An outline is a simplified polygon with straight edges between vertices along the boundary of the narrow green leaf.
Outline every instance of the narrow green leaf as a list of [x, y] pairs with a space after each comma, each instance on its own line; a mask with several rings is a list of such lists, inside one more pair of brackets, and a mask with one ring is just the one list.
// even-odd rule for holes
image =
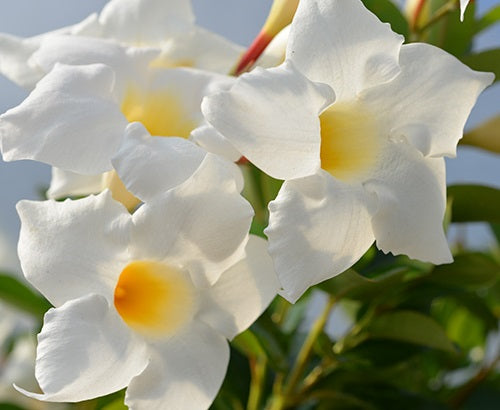
[[364, 5], [382, 21], [390, 24], [393, 31], [403, 35], [407, 40], [409, 37], [409, 27], [408, 23], [406, 19], [402, 14], [400, 10], [392, 1], [388, 0], [363, 0]]
[[460, 144], [473, 146], [493, 152], [500, 153], [500, 136], [499, 132], [500, 126], [500, 115], [497, 115], [474, 129], [464, 134], [464, 137], [460, 140]]
[[233, 339], [231, 343], [233, 347], [243, 354], [248, 357], [255, 357], [257, 358], [266, 357], [265, 352], [260, 343], [257, 337], [253, 334], [251, 330], [246, 330]]
[[453, 353], [457, 352], [447, 336], [443, 328], [433, 319], [423, 314], [411, 311], [397, 311], [384, 314], [373, 319], [364, 329], [369, 338], [378, 339], [385, 339], [401, 341], [429, 347]]
[[489, 27], [499, 21], [500, 21], [500, 5], [496, 5], [498, 6], [493, 7], [478, 20], [476, 22], [475, 28], [475, 32], [476, 34], [485, 29]]
[[448, 187], [448, 198], [452, 200], [452, 222], [475, 222], [482, 221], [500, 223], [500, 190], [492, 187], [477, 185], [454, 185]]
[[450, 264], [436, 266], [430, 275], [427, 280], [432, 283], [436, 283], [450, 286], [454, 286], [471, 290], [479, 289], [490, 286], [500, 279], [500, 266], [493, 259], [482, 253], [463, 253], [455, 256], [454, 262]]
[[500, 48], [487, 50], [476, 54], [470, 54], [465, 56], [461, 58], [463, 62], [471, 68], [478, 71], [493, 72], [495, 75], [495, 82], [500, 79]]
[[409, 270], [405, 268], [400, 268], [381, 275], [374, 279], [367, 278], [350, 269], [343, 273], [331, 279], [320, 284], [317, 286], [338, 299], [345, 298], [364, 301], [365, 300], [370, 300], [385, 290], [391, 289], [395, 285], [403, 282]]
[[113, 402], [108, 404], [103, 407], [102, 406], [102, 410], [127, 410], [128, 408], [124, 403], [123, 399], [119, 399], [114, 401]]
[[259, 341], [260, 345], [265, 352], [270, 366], [279, 371], [287, 371], [289, 364], [283, 346], [283, 342], [280, 338], [281, 334], [278, 333], [279, 331], [275, 324], [271, 323], [267, 327], [263, 320], [266, 317], [262, 316], [261, 319], [252, 325], [251, 330]]
[[51, 306], [49, 302], [40, 295], [35, 292], [9, 274], [0, 273], [0, 299], [1, 299], [17, 308], [29, 313], [42, 319], [44, 314]]

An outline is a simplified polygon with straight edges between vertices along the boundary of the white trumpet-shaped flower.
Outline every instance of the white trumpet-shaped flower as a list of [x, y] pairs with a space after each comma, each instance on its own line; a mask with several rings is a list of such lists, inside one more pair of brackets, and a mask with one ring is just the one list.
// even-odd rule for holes
[[383, 24], [357, 0], [302, 0], [291, 26], [284, 65], [267, 70], [257, 69], [241, 77], [231, 89], [206, 98], [201, 108], [210, 123], [242, 154], [270, 176], [286, 180], [276, 199], [270, 203], [270, 222], [266, 232], [269, 238], [269, 248], [286, 297], [293, 302], [310, 286], [340, 273], [357, 261], [375, 240], [380, 250], [435, 263], [451, 262], [452, 258], [442, 227], [445, 204], [445, 165], [443, 156], [454, 156], [467, 117], [478, 95], [493, 79], [493, 74], [475, 72], [444, 51], [429, 45], [416, 43], [402, 46], [403, 38], [391, 31], [389, 25]]
[[[68, 63], [74, 59], [80, 64], [100, 63], [105, 61], [89, 58], [93, 55], [81, 55], [79, 48], [89, 46], [89, 40], [94, 39], [94, 46], [100, 39], [116, 45], [120, 44], [142, 48], [153, 48], [157, 50], [157, 56], [152, 65], [168, 67], [179, 66], [189, 66], [223, 73], [227, 73], [242, 52], [242, 48], [211, 32], [195, 25], [195, 19], [190, 0], [110, 0], [99, 14], [94, 13], [78, 24], [29, 38], [21, 38], [7, 34], [0, 34], [0, 72], [21, 86], [31, 89], [48, 72], [44, 62], [47, 52], [59, 62]], [[61, 39], [66, 44], [70, 47], [61, 47]]]
[[[203, 145], [204, 131], [204, 121], [200, 107], [203, 96], [234, 83], [231, 77], [192, 68], [152, 68], [147, 66], [151, 56], [147, 51], [133, 52], [114, 44], [100, 42], [96, 47], [82, 47], [80, 55], [95, 53], [103, 57], [105, 64], [73, 65], [56, 64], [50, 53], [46, 53], [46, 64], [55, 66], [38, 84], [24, 102], [0, 116], [0, 147], [5, 161], [31, 159], [47, 163], [55, 167], [49, 195], [53, 198], [101, 192], [103, 188], [110, 188], [115, 196], [132, 208], [135, 199], [127, 194], [113, 169], [111, 160], [128, 134], [127, 127], [129, 123], [139, 122], [154, 136], [169, 137], [162, 144], [170, 145], [174, 153], [184, 152], [188, 160], [198, 159], [194, 166], [199, 166], [203, 150], [185, 139], [191, 138]], [[60, 38], [55, 42], [62, 47], [72, 48], [66, 39]], [[222, 149], [231, 160], [239, 156], [233, 150]], [[214, 148], [215, 153], [221, 153], [220, 149]], [[176, 157], [177, 162], [186, 158]], [[191, 165], [185, 165], [185, 169], [190, 169]]]
[[41, 394], [22, 391], [31, 397], [46, 401], [67, 402], [86, 400], [128, 387], [125, 402], [131, 409], [208, 408], [223, 381], [229, 358], [228, 340], [248, 327], [268, 305], [278, 288], [270, 257], [266, 253], [265, 240], [247, 235], [253, 210], [240, 195], [234, 176], [216, 156], [208, 154], [198, 169], [187, 181], [147, 202], [132, 215], [107, 192], [74, 201], [56, 202], [51, 200], [43, 202], [21, 201], [18, 208], [22, 223], [19, 246], [21, 264], [26, 277], [56, 307], [47, 312], [38, 341], [35, 375], [42, 390]]

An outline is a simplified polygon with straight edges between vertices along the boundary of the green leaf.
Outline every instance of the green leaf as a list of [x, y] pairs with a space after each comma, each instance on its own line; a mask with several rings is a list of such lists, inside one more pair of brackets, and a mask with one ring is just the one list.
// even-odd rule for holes
[[465, 145], [473, 146], [493, 152], [500, 153], [500, 135], [498, 130], [500, 129], [500, 115], [497, 115], [474, 129], [464, 134], [464, 137], [460, 140], [460, 144]]
[[17, 308], [36, 316], [41, 320], [46, 311], [51, 307], [50, 303], [40, 295], [35, 292], [9, 274], [0, 273], [0, 299], [1, 299]]
[[476, 22], [475, 28], [475, 32], [476, 34], [494, 24], [500, 20], [500, 5], [496, 5], [498, 6], [493, 7], [478, 20]]
[[448, 187], [447, 196], [453, 201], [452, 206], [452, 222], [477, 222], [481, 221], [499, 223], [500, 221], [500, 190], [492, 187], [477, 185], [454, 185]]
[[108, 404], [103, 407], [102, 406], [102, 410], [127, 410], [128, 408], [124, 403], [123, 398], [113, 401], [113, 402]]
[[390, 0], [363, 0], [364, 5], [382, 21], [390, 24], [393, 31], [403, 35], [407, 40], [409, 37], [409, 27], [408, 23], [406, 19], [402, 14], [398, 7]]
[[[460, 20], [460, 11], [458, 6], [458, 2], [456, 2], [454, 9], [421, 33], [418, 41], [424, 41], [439, 47], [452, 54], [460, 58], [471, 50], [476, 27], [475, 12], [475, 4], [471, 2], [468, 6], [466, 10], [463, 23]], [[433, 18], [445, 5], [446, 1], [442, 0], [427, 0], [426, 3], [430, 4], [430, 14], [427, 21]]]
[[379, 276], [375, 279], [367, 278], [350, 269], [339, 275], [331, 279], [320, 284], [319, 287], [320, 288], [338, 299], [345, 298], [364, 301], [369, 300], [379, 295], [385, 290], [389, 290], [396, 285], [402, 283], [409, 271], [405, 268], [399, 268]]
[[452, 353], [456, 352], [455, 348], [447, 336], [443, 328], [433, 319], [428, 316], [412, 311], [397, 311], [384, 314], [373, 319], [364, 329], [369, 338], [378, 339], [385, 339], [402, 341], [437, 349]]
[[454, 300], [450, 298], [440, 298], [433, 303], [432, 310], [433, 316], [438, 318], [443, 325], [449, 338], [464, 349], [469, 350], [477, 346], [483, 346], [486, 335], [486, 327], [484, 322], [480, 320], [467, 309], [461, 306]]
[[257, 358], [266, 357], [266, 354], [259, 341], [257, 337], [253, 334], [251, 330], [246, 330], [233, 339], [231, 343], [232, 346], [247, 357], [255, 357]]
[[471, 68], [478, 71], [493, 72], [495, 75], [495, 82], [500, 79], [500, 48], [496, 48], [498, 49], [493, 49], [484, 51], [476, 54], [467, 55], [461, 58], [462, 62], [463, 62]]
[[283, 371], [287, 369], [288, 365], [286, 357], [279, 343], [274, 336], [263, 327], [255, 323], [252, 327], [239, 335], [230, 343], [237, 351], [250, 358], [265, 358], [269, 361], [269, 365], [278, 370]]
[[436, 283], [450, 286], [454, 286], [471, 290], [479, 289], [491, 286], [497, 282], [500, 278], [500, 266], [493, 259], [482, 253], [463, 253], [455, 256], [454, 262], [450, 264], [436, 266], [430, 275], [427, 280], [432, 283]]

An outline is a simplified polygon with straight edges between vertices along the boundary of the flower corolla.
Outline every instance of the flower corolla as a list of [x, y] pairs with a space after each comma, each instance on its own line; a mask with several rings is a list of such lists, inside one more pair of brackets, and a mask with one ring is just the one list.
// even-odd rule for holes
[[475, 72], [444, 51], [430, 45], [418, 43], [403, 45], [403, 38], [381, 22], [357, 0], [302, 0], [291, 26], [284, 64], [270, 69], [258, 68], [240, 77], [231, 89], [205, 98], [201, 108], [208, 121], [246, 158], [272, 177], [285, 181], [276, 199], [269, 204], [270, 218], [267, 230], [270, 251], [283, 289], [281, 294], [293, 303], [310, 286], [342, 272], [358, 260], [375, 241], [380, 250], [438, 264], [451, 262], [452, 258], [442, 226], [446, 202], [445, 169], [444, 156], [454, 156], [465, 122], [478, 95], [493, 79], [493, 74]]

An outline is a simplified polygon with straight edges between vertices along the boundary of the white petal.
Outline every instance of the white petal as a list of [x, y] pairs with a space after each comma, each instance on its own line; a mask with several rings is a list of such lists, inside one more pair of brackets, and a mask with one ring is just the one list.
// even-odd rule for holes
[[113, 200], [109, 192], [105, 192], [97, 196], [92, 196], [75, 201], [56, 202], [51, 200], [42, 202], [22, 201], [18, 203], [17, 209], [21, 219], [21, 227], [18, 253], [25, 276], [53, 305], [58, 306], [67, 301], [89, 293], [98, 293], [112, 301], [116, 281], [127, 261], [127, 249], [131, 219], [125, 208]]
[[96, 64], [84, 66], [74, 66], [58, 65], [38, 83], [35, 89], [22, 104], [0, 116], [0, 136], [4, 160], [9, 161], [23, 159], [32, 159], [74, 172], [84, 174], [96, 174], [111, 169], [110, 159], [120, 144], [127, 123], [118, 106], [113, 100], [112, 93], [114, 82], [113, 70], [104, 65]]
[[470, 0], [460, 0], [460, 18], [462, 22], [464, 18], [464, 14], [467, 6]]
[[32, 56], [30, 61], [31, 65], [40, 66], [45, 72], [49, 72], [57, 63], [72, 65], [79, 65], [99, 63], [104, 64], [112, 68], [116, 76], [118, 83], [115, 87], [122, 88], [126, 82], [146, 69], [151, 60], [159, 53], [159, 50], [143, 48], [133, 49], [126, 48], [121, 46], [115, 42], [96, 38], [65, 35], [60, 35], [56, 36], [48, 36], [43, 39], [38, 50]]
[[299, 73], [289, 61], [278, 67], [266, 70], [257, 67], [250, 73], [242, 75], [228, 92], [222, 92], [205, 98], [202, 104], [202, 110], [207, 120], [247, 158], [258, 167], [271, 176], [278, 179], [289, 179], [309, 175], [317, 171], [320, 165], [320, 130], [319, 115], [322, 110], [333, 102], [335, 97], [333, 91], [326, 85], [313, 83]]
[[364, 185], [367, 189], [377, 194], [379, 203], [378, 208], [372, 219], [373, 228], [379, 249], [396, 254], [405, 254], [412, 258], [437, 264], [451, 262], [452, 258], [442, 226], [446, 203], [445, 166], [444, 158], [426, 158], [407, 142], [388, 144], [380, 159], [381, 167], [375, 171], [373, 178]]
[[39, 80], [43, 77], [44, 73], [39, 67], [33, 66], [28, 64], [28, 60], [32, 54], [39, 46], [41, 40], [41, 36], [34, 37], [25, 39], [7, 34], [0, 33], [0, 73], [4, 75], [12, 81], [24, 88], [32, 89]]
[[171, 36], [183, 33], [191, 28], [194, 23], [194, 17], [190, 2], [185, 0], [111, 0], [103, 9], [99, 17], [99, 21], [103, 28], [103, 36], [113, 38], [120, 41], [136, 44], [150, 45], [164, 41]]
[[230, 142], [211, 125], [205, 124], [192, 131], [190, 138], [202, 147], [208, 151], [221, 156], [235, 163], [242, 155]]
[[225, 338], [204, 324], [195, 322], [185, 332], [170, 339], [163, 345], [156, 347], [156, 352], [145, 371], [133, 379], [127, 390], [125, 402], [131, 409], [180, 409], [199, 410], [208, 409], [215, 397], [223, 381], [229, 360], [229, 347]]
[[64, 402], [72, 402], [86, 400], [112, 393], [126, 387], [134, 377], [143, 371], [148, 361], [146, 345], [143, 341], [139, 341], [103, 297], [96, 295], [88, 295], [79, 299], [70, 301], [58, 308], [49, 310], [45, 316], [43, 328], [38, 337], [37, 357], [35, 375], [44, 394], [35, 394], [20, 390], [31, 397], [41, 400]]
[[341, 273], [357, 261], [373, 243], [374, 237], [371, 225], [372, 198], [367, 195], [361, 187], [346, 184], [335, 179], [325, 172], [321, 171], [314, 176], [285, 182], [276, 199], [269, 204], [270, 216], [269, 227], [264, 231], [269, 239], [269, 251], [273, 259], [277, 273], [283, 289], [281, 293], [286, 299], [293, 303], [311, 286]]
[[115, 169], [128, 190], [141, 200], [147, 201], [184, 182], [197, 170], [206, 155], [205, 151], [191, 142], [182, 138], [172, 137], [152, 137], [147, 131], [142, 124], [136, 122], [129, 125], [126, 130], [124, 143], [112, 161]]
[[286, 55], [286, 49], [290, 32], [291, 26], [292, 25], [288, 25], [278, 33], [269, 44], [261, 55], [258, 59], [255, 64], [261, 67], [268, 68], [277, 66], [283, 63], [285, 59]]
[[47, 193], [48, 198], [56, 199], [77, 196], [86, 196], [90, 194], [96, 194], [102, 191], [102, 174], [96, 175], [83, 175], [74, 173], [53, 167], [52, 172], [51, 184]]
[[359, 0], [312, 0], [301, 1], [292, 24], [287, 49], [287, 57], [295, 63], [298, 69], [311, 80], [328, 84], [333, 88], [337, 96], [337, 101], [349, 100], [362, 90], [390, 80], [399, 73], [398, 54], [404, 38], [391, 30], [389, 25], [381, 23], [376, 16], [369, 12]]
[[244, 48], [229, 41], [221, 36], [199, 27], [193, 27], [192, 31], [174, 38], [165, 45], [162, 46], [163, 50], [163, 57], [165, 61], [175, 65], [192, 67], [224, 74], [228, 73], [234, 65], [240, 55], [244, 52]]
[[440, 49], [427, 44], [416, 43], [403, 46], [400, 53], [401, 74], [389, 83], [367, 91], [361, 98], [387, 127], [387, 131], [394, 140], [400, 140], [403, 136], [426, 156], [455, 156], [457, 143], [462, 136], [465, 122], [480, 92], [493, 81], [494, 77], [491, 73], [475, 72], [460, 62], [456, 58]]
[[145, 204], [133, 216], [135, 226], [133, 233], [133, 251], [135, 259], [146, 259], [167, 260], [171, 263], [177, 263], [189, 270], [195, 283], [204, 285], [215, 282], [223, 271], [242, 259], [253, 212], [250, 204], [239, 195], [239, 187], [234, 175], [235, 165], [211, 154], [207, 154], [201, 165], [194, 175], [181, 185]]
[[[192, 68], [181, 67], [179, 68], [163, 68], [151, 69], [147, 78], [141, 85], [141, 91], [147, 93], [161, 93], [167, 96], [174, 98], [173, 103], [179, 103], [190, 119], [197, 126], [202, 124], [203, 118], [200, 105], [204, 97], [218, 91], [228, 89], [235, 83], [235, 78], [228, 76]], [[159, 136], [176, 136], [171, 134], [152, 134]]]
[[231, 339], [249, 327], [267, 307], [277, 293], [279, 286], [272, 260], [267, 251], [267, 243], [264, 239], [251, 235], [246, 247], [246, 255], [244, 259], [223, 273], [213, 287], [209, 289], [203, 304], [200, 309], [199, 318]]

